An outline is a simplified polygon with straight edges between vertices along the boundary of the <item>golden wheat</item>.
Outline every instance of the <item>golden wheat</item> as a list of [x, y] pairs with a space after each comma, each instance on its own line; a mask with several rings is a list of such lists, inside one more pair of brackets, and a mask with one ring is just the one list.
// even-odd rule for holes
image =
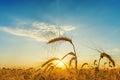
[[75, 56], [76, 55], [72, 52], [69, 52], [69, 53], [62, 57], [61, 60], [62, 60], [69, 55]]
[[53, 63], [50, 63], [45, 67], [44, 72], [48, 71], [46, 70], [50, 68], [49, 67], [53, 65]]
[[98, 65], [96, 64], [97, 60], [94, 60], [94, 66]]
[[67, 41], [71, 43], [72, 45], [72, 40], [66, 37], [58, 37], [53, 39], [52, 39], [48, 41], [48, 44], [53, 43], [59, 41]]
[[115, 68], [115, 62], [110, 55], [109, 55], [105, 53], [101, 53], [100, 57], [101, 55], [101, 59], [102, 57], [106, 57], [108, 60], [109, 58], [109, 60]]
[[115, 66], [115, 62], [112, 58], [111, 56], [104, 52], [98, 51], [100, 52], [100, 56], [98, 64], [98, 68], [99, 68], [101, 59], [104, 57], [106, 57], [112, 64], [114, 68]]
[[81, 67], [82, 68], [86, 65], [88, 65], [88, 63], [83, 63]]
[[60, 60], [60, 59], [55, 57], [53, 58], [52, 58], [45, 62], [41, 67], [43, 67], [49, 63], [53, 61]]
[[[57, 63], [58, 65], [60, 60], [68, 71], [69, 72], [71, 73], [69, 69], [65, 63], [63, 62], [62, 61], [62, 60], [56, 57], [52, 58], [45, 62], [41, 67], [47, 66], [44, 68], [44, 72], [48, 71], [46, 72], [52, 72], [53, 70], [57, 65]], [[59, 61], [55, 64], [56, 63], [52, 64], [54, 63], [49, 63], [53, 61]], [[71, 52], [70, 54], [72, 54]]]
[[72, 57], [69, 62], [69, 68], [71, 66], [72, 62], [73, 61], [77, 59], [74, 57]]
[[49, 72], [53, 71], [54, 67], [55, 66], [50, 66], [48, 70], [48, 72]]
[[75, 68], [77, 73], [77, 62], [78, 64], [77, 57], [75, 47], [71, 39], [70, 39], [66, 37], [58, 37], [53, 39], [52, 39], [48, 41], [48, 44], [53, 43], [59, 41], [66, 41], [72, 44], [75, 56], [76, 60], [75, 63]]

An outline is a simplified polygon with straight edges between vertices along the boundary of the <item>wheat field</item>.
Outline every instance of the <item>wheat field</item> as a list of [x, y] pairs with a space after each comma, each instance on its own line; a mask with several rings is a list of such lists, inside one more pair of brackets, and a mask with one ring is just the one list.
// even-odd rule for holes
[[[50, 74], [46, 72], [45, 74], [42, 70], [39, 69], [39, 70], [33, 68], [25, 69], [13, 69], [7, 68], [3, 68], [1, 69], [0, 70], [0, 80], [76, 80], [76, 75], [73, 73], [70, 74], [70, 73], [65, 70], [60, 70], [62, 69], [58, 68], [51, 73]], [[100, 71], [96, 73], [94, 68], [92, 69], [81, 69], [79, 72], [78, 80], [120, 80], [120, 70], [119, 68], [115, 69], [104, 69], [98, 70]]]
[[[66, 37], [59, 37], [52, 39], [48, 41], [47, 45], [53, 44], [57, 42], [62, 41], [70, 43], [71, 46], [72, 44], [73, 49], [68, 53], [65, 54], [62, 58], [54, 57], [51, 58], [47, 60], [41, 64], [40, 68], [36, 69], [37, 68], [22, 69], [10, 68], [6, 68], [4, 67], [0, 69], [0, 80], [120, 80], [120, 68], [115, 68], [116, 65], [114, 59], [109, 54], [104, 51], [101, 51], [96, 49], [94, 49], [100, 53], [99, 58], [98, 60], [94, 60], [92, 65], [86, 62], [87, 63], [82, 63], [81, 67], [78, 67], [80, 62], [78, 62], [78, 57], [76, 51], [75, 46], [71, 39]], [[101, 64], [100, 64], [102, 59], [106, 58], [109, 61], [104, 63], [104, 67], [101, 68]], [[69, 59], [68, 63], [64, 63], [63, 59], [64, 60], [67, 56], [68, 57], [71, 56], [70, 61]], [[60, 65], [64, 66], [64, 68], [60, 67], [57, 66]]]

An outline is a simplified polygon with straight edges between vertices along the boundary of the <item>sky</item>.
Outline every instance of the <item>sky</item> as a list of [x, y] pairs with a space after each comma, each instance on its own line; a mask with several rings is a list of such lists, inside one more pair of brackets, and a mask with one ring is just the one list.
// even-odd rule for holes
[[113, 57], [112, 58], [116, 61], [116, 65], [120, 64], [118, 61], [120, 60], [119, 55], [120, 57], [120, 36], [119, 38], [120, 30], [120, 4], [119, 6], [120, 1], [118, 0], [0, 0], [0, 67], [11, 67], [30, 66], [28, 67], [34, 66], [38, 66], [44, 61], [53, 57], [58, 57], [60, 58], [67, 53], [72, 51], [72, 46], [66, 42], [60, 42], [53, 44], [47, 45], [47, 41], [56, 37], [63, 36], [71, 38], [75, 44], [79, 62], [81, 64], [85, 62], [91, 61], [91, 64], [96, 58], [98, 61], [99, 55], [99, 54], [95, 49], [103, 50]]

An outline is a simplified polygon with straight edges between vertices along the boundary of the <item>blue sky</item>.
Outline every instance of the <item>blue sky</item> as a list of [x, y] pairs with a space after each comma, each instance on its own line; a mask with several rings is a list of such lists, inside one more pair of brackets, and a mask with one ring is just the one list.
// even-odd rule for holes
[[[18, 65], [29, 65], [38, 64], [43, 61], [41, 60], [47, 59], [53, 56], [61, 56], [70, 51], [71, 47], [67, 47], [67, 44], [65, 44], [66, 48], [65, 50], [62, 50], [62, 45], [64, 46], [64, 44], [62, 44], [59, 48], [58, 44], [48, 46], [45, 42], [54, 37], [61, 36], [67, 36], [73, 39], [73, 40], [77, 47], [78, 56], [80, 57], [80, 61], [87, 61], [97, 59], [99, 56], [97, 52], [93, 50], [87, 48], [89, 45], [89, 47], [98, 48], [102, 48], [110, 54], [116, 61], [120, 60], [119, 56], [120, 50], [120, 43], [119, 45], [120, 37], [119, 38], [120, 30], [120, 9], [119, 0], [0, 0], [0, 37], [1, 35], [0, 42], [0, 58], [1, 66], [14, 66], [14, 64]], [[57, 47], [58, 50], [53, 50]], [[56, 52], [59, 51], [58, 53]]]

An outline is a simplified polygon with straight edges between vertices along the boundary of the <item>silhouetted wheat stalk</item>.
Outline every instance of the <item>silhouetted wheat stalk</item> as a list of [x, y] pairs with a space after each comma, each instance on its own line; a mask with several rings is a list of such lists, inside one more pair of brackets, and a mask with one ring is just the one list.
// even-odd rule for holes
[[94, 66], [98, 65], [97, 64], [97, 60], [94, 60]]
[[105, 68], [105, 67], [107, 63], [108, 62], [104, 62], [104, 70]]
[[[43, 63], [41, 67], [45, 69], [43, 71], [46, 77], [48, 73], [48, 75], [53, 71], [54, 68], [54, 66], [53, 62], [61, 59], [58, 59], [60, 58], [55, 57], [53, 58], [52, 58]], [[45, 73], [46, 71], [47, 73]]]
[[[57, 66], [57, 64], [59, 64], [59, 61], [61, 61], [65, 67], [68, 70], [68, 72], [72, 73], [70, 71], [69, 68], [67, 66], [64, 62], [62, 62], [63, 57], [62, 59], [60, 59], [56, 57], [50, 59], [44, 63], [42, 65], [41, 67], [45, 67], [44, 69], [44, 72], [48, 71], [47, 72], [51, 72]], [[56, 64], [53, 64], [53, 61], [58, 61]], [[46, 66], [46, 67], [45, 66]]]
[[53, 63], [50, 63], [45, 67], [44, 72], [46, 72], [47, 70], [50, 71], [48, 70], [50, 66], [53, 66]]
[[106, 57], [112, 64], [114, 68], [115, 66], [115, 62], [112, 58], [111, 56], [104, 52], [99, 51], [98, 49], [98, 52], [100, 52], [100, 56], [98, 64], [98, 68], [99, 68], [101, 59], [104, 57]]
[[69, 53], [62, 57], [61, 60], [62, 60], [69, 55], [75, 56], [76, 55], [72, 52], [69, 52]]
[[69, 62], [69, 67], [73, 66], [71, 65], [74, 60], [75, 62], [76, 58], [74, 57], [72, 57]]
[[83, 63], [81, 67], [81, 69], [86, 65], [88, 65], [88, 63]]
[[60, 60], [60, 59], [55, 57], [53, 58], [52, 58], [45, 62], [41, 67], [45, 67], [43, 66], [48, 65], [48, 63], [58, 60]]
[[[72, 44], [74, 52], [75, 58], [75, 68], [77, 72], [77, 61], [78, 63], [77, 58], [75, 47], [71, 39], [70, 39], [66, 37], [58, 37], [53, 39], [52, 39], [48, 41], [48, 44], [54, 43], [60, 41], [66, 41], [70, 43], [71, 44]], [[67, 56], [66, 54], [65, 57]], [[69, 54], [68, 53], [68, 55], [69, 55]], [[63, 58], [64, 58], [64, 57], [63, 56]]]

